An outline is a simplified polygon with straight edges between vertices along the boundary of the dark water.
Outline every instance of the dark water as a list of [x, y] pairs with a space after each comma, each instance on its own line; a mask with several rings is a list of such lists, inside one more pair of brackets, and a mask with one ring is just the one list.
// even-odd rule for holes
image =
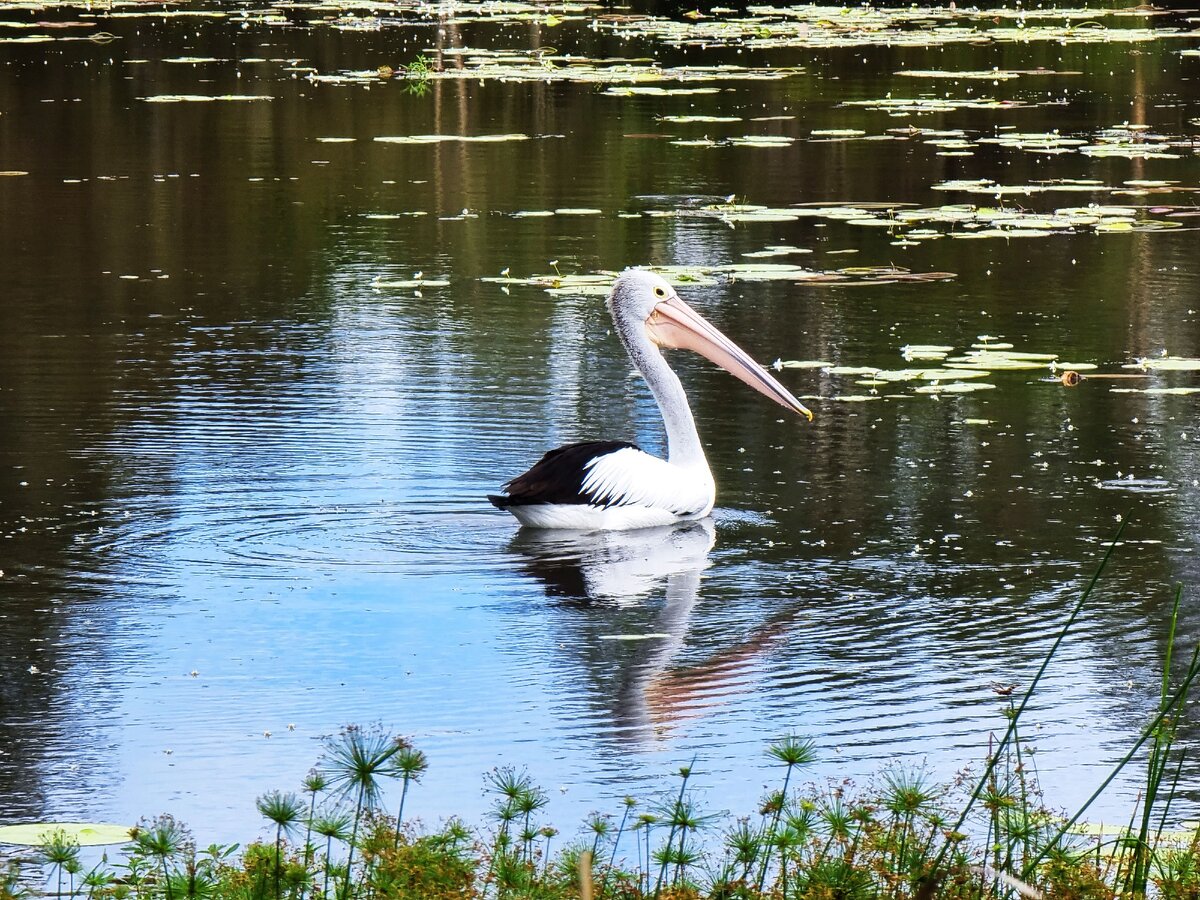
[[[769, 779], [764, 743], [790, 730], [815, 739], [822, 761], [811, 777], [867, 777], [898, 761], [946, 777], [983, 757], [1002, 702], [992, 684], [1026, 684], [1121, 518], [1128, 537], [1028, 713], [1049, 802], [1069, 807], [1085, 797], [1132, 742], [1156, 702], [1173, 583], [1185, 584], [1182, 636], [1198, 636], [1199, 395], [1118, 393], [1100, 379], [1067, 390], [1042, 371], [997, 372], [980, 394], [848, 401], [831, 398], [870, 390], [814, 368], [779, 375], [818, 415], [812, 426], [793, 420], [700, 360], [678, 358], [719, 487], [715, 524], [593, 538], [524, 534], [483, 498], [557, 442], [621, 436], [662, 451], [658, 412], [619, 350], [600, 300], [482, 282], [481, 276], [618, 269], [630, 264], [730, 264], [772, 244], [814, 251], [784, 260], [819, 269], [889, 265], [957, 275], [952, 281], [849, 286], [740, 281], [680, 290], [755, 356], [901, 369], [904, 344], [970, 345], [982, 334], [1113, 372], [1141, 357], [1197, 355], [1200, 252], [1196, 231], [926, 241], [898, 247], [889, 231], [818, 219], [742, 224], [641, 214], [737, 199], [769, 206], [838, 202], [995, 203], [930, 189], [946, 179], [1095, 179], [1110, 189], [1140, 178], [1200, 182], [1194, 149], [1163, 159], [1050, 156], [982, 144], [972, 157], [945, 157], [923, 140], [812, 140], [812, 130], [918, 128], [1091, 134], [1126, 121], [1188, 139], [1200, 130], [1195, 39], [1137, 44], [898, 48], [682, 51], [576, 24], [436, 23], [339, 31], [294, 14], [290, 25], [207, 18], [103, 18], [115, 41], [0, 42], [0, 169], [28, 172], [0, 177], [0, 817], [126, 820], [170, 810], [207, 838], [241, 838], [258, 826], [255, 795], [295, 785], [321, 752], [318, 738], [349, 722], [382, 722], [427, 751], [432, 769], [407, 807], [427, 820], [484, 810], [481, 774], [496, 764], [524, 765], [554, 795], [549, 815], [564, 829], [627, 794], [644, 797], [692, 757], [710, 807], [748, 812]], [[589, 84], [434, 81], [417, 94], [399, 80], [324, 84], [304, 77], [401, 64], [439, 47], [545, 45], [585, 55], [805, 66], [784, 80], [719, 82], [720, 94], [614, 97]], [[980, 83], [975, 94], [1054, 105], [897, 115], [838, 104], [887, 96], [966, 96], [971, 84], [895, 77], [897, 69], [1033, 68], [1040, 65], [1081, 74]], [[1192, 206], [1197, 190], [1166, 195], [1038, 194], [1005, 201], [1032, 211], [1099, 203]], [[380, 135], [528, 133], [529, 142], [409, 146], [374, 142]], [[798, 139], [788, 147], [685, 147], [662, 138], [781, 133]], [[269, 102], [145, 103], [146, 95], [268, 94]], [[680, 114], [795, 118], [730, 126], [659, 122]], [[98, 21], [93, 11], [5, 11], [9, 21]], [[512, 218], [513, 211], [597, 207], [601, 215]], [[1200, 375], [1183, 370], [1135, 386], [1195, 387]], [[448, 287], [376, 289], [418, 271]], [[1100, 809], [1122, 814], [1135, 788], [1125, 780]]]

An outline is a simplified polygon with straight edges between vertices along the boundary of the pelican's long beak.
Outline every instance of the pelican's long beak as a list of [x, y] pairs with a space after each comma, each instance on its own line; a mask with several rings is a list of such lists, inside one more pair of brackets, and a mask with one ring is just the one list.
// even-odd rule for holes
[[661, 347], [693, 350], [781, 405], [812, 420], [813, 414], [745, 352], [689, 306], [676, 296], [671, 296], [657, 304], [646, 321], [646, 328], [652, 340]]

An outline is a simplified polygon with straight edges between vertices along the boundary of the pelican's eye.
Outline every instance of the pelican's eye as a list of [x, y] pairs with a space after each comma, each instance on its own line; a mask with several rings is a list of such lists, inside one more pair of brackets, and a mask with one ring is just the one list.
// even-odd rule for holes
[[654, 288], [654, 293], [657, 297], [662, 298], [666, 297], [666, 291], [663, 287], [659, 286]]

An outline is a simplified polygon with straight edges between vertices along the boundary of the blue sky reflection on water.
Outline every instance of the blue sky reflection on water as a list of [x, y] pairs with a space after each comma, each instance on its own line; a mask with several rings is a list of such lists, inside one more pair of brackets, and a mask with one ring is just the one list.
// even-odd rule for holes
[[[694, 754], [710, 804], [743, 812], [770, 776], [762, 751], [766, 738], [790, 730], [817, 736], [824, 760], [816, 775], [871, 775], [888, 759], [949, 773], [976, 759], [1001, 702], [988, 685], [1027, 678], [1050, 634], [1029, 629], [1056, 620], [1078, 589], [1080, 568], [1073, 560], [1038, 560], [1024, 548], [1001, 566], [952, 562], [889, 539], [844, 557], [827, 551], [819, 528], [784, 530], [770, 499], [747, 510], [720, 509], [715, 528], [568, 540], [522, 535], [479, 501], [494, 484], [493, 439], [476, 428], [489, 391], [485, 380], [448, 380], [450, 354], [403, 348], [430, 304], [416, 299], [364, 313], [352, 300], [329, 344], [342, 350], [315, 362], [293, 398], [262, 398], [265, 414], [248, 416], [241, 384], [199, 386], [173, 407], [147, 411], [136, 433], [118, 437], [106, 453], [161, 461], [130, 478], [144, 493], [121, 502], [122, 520], [97, 538], [109, 557], [126, 560], [99, 584], [112, 642], [105, 664], [107, 711], [89, 728], [112, 748], [104, 763], [123, 775], [96, 808], [125, 819], [161, 806], [199, 823], [252, 820], [252, 799], [265, 785], [294, 784], [319, 755], [318, 737], [347, 722], [381, 721], [410, 736], [431, 756], [432, 768], [413, 808], [433, 818], [453, 812], [483, 813], [479, 774], [496, 764], [527, 766], [553, 792], [553, 809], [568, 821], [629, 793], [643, 795]], [[1096, 771], [1136, 717], [1155, 669], [1098, 663], [1093, 635], [1110, 633], [1103, 607], [1092, 615], [1047, 681], [1047, 716], [1034, 733], [1053, 761], [1055, 748]], [[594, 330], [596, 310], [577, 303], [575, 315], [551, 320], [570, 334]], [[77, 688], [84, 705], [94, 704], [95, 662]], [[1068, 779], [1063, 804], [1085, 795], [1087, 780]], [[654, 415], [631, 386], [633, 420]], [[577, 381], [580, 409], [589, 410], [587, 380]], [[1084, 754], [1077, 745], [1081, 727], [1095, 742]], [[64, 800], [74, 792], [52, 775]]]

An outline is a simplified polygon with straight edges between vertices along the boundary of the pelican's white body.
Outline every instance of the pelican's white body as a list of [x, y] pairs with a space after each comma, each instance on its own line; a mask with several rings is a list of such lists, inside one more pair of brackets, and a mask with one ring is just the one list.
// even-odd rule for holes
[[549, 503], [510, 507], [509, 511], [524, 525], [541, 528], [592, 530], [623, 530], [653, 527], [703, 518], [709, 515], [715, 501], [715, 483], [706, 462], [686, 466], [672, 463], [630, 446], [596, 458], [587, 464], [584, 489], [596, 498], [596, 504], [570, 503]]

